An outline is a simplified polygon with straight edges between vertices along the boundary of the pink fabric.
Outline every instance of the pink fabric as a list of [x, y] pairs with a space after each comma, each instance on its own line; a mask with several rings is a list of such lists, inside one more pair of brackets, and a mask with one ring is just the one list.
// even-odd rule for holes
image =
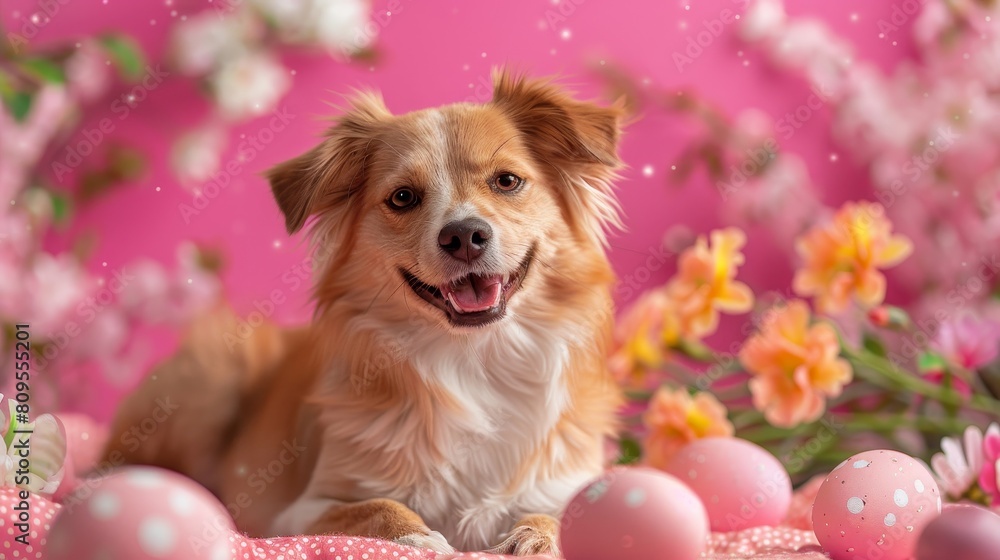
[[[349, 558], [368, 560], [442, 560], [463, 559], [498, 560], [504, 557], [482, 553], [466, 553], [447, 555], [372, 539], [338, 536], [306, 536], [265, 539], [253, 539], [240, 534], [234, 534], [229, 537], [234, 560], [243, 558], [333, 560]], [[713, 533], [709, 539], [707, 558], [721, 560], [801, 560], [824, 559], [807, 521], [813, 496], [818, 485], [815, 479], [797, 493], [786, 525], [779, 527], [758, 527], [731, 533]], [[110, 466], [95, 464], [108, 431], [84, 416], [64, 414], [61, 418], [70, 437], [68, 445], [75, 476], [67, 477], [78, 484], [91, 469], [103, 473]], [[40, 558], [52, 521], [63, 507], [41, 496], [32, 496], [31, 548], [26, 558]], [[16, 488], [0, 487], [0, 553], [23, 549], [23, 545], [12, 541], [17, 532], [12, 530], [17, 512], [13, 508], [19, 502]], [[60, 489], [57, 501], [62, 501], [69, 492]]]

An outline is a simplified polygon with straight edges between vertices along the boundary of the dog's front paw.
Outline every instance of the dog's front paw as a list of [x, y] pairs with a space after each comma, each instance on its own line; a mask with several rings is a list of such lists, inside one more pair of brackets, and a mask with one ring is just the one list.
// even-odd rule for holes
[[501, 544], [490, 550], [495, 553], [519, 556], [531, 556], [545, 554], [561, 558], [558, 542], [558, 521], [548, 515], [532, 515], [524, 518], [508, 533]]
[[425, 548], [433, 550], [440, 553], [454, 553], [455, 549], [450, 545], [442, 534], [436, 531], [429, 530], [424, 533], [414, 533], [402, 536], [394, 539], [394, 543], [420, 548]]

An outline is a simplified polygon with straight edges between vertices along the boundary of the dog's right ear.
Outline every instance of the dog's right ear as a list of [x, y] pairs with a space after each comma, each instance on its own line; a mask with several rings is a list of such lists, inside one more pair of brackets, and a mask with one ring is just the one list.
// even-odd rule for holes
[[317, 146], [304, 154], [275, 166], [266, 172], [275, 199], [285, 218], [286, 228], [290, 235], [300, 230], [310, 216], [337, 206], [358, 193], [366, 178], [365, 161], [370, 142], [379, 124], [391, 117], [380, 96], [373, 93], [359, 93], [353, 98], [350, 109], [325, 134], [326, 138]]

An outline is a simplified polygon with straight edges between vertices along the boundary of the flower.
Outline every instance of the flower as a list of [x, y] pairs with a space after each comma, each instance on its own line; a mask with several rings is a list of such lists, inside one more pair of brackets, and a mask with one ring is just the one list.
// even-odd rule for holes
[[886, 279], [879, 269], [891, 267], [905, 259], [913, 250], [911, 242], [903, 236], [891, 234], [892, 226], [879, 203], [861, 202], [844, 204], [829, 225], [815, 226], [796, 242], [797, 251], [804, 260], [804, 267], [796, 272], [793, 283], [794, 291], [801, 296], [815, 296], [817, 310], [824, 313], [834, 313], [845, 310], [852, 297], [867, 309], [882, 303], [885, 295]]
[[694, 245], [683, 252], [680, 258], [677, 273], [666, 286], [668, 296], [676, 303], [682, 335], [696, 339], [713, 333], [718, 326], [719, 312], [740, 313], [749, 311], [754, 303], [753, 294], [747, 285], [734, 280], [738, 268], [745, 260], [740, 250], [747, 240], [745, 234], [737, 228], [722, 229], [710, 232], [711, 243], [707, 242], [704, 236], [699, 236]]
[[171, 155], [171, 165], [176, 176], [185, 184], [189, 184], [207, 181], [219, 169], [222, 153], [226, 146], [227, 136], [225, 129], [219, 126], [208, 125], [182, 135], [175, 143]]
[[941, 324], [930, 346], [951, 364], [966, 370], [974, 370], [995, 360], [1000, 352], [1000, 323], [990, 320], [980, 319], [970, 315], [946, 320]]
[[847, 361], [838, 357], [839, 347], [837, 336], [832, 326], [825, 323], [809, 325], [810, 315], [805, 301], [797, 300], [774, 309], [765, 318], [761, 330], [747, 340], [739, 354], [740, 361], [753, 377], [749, 383], [755, 407], [764, 413], [766, 419], [775, 426], [790, 427], [819, 418], [825, 407], [825, 398], [839, 396], [844, 385], [852, 380], [852, 370]]
[[[948, 437], [943, 438], [941, 444], [942, 452], [934, 455], [931, 460], [931, 467], [945, 493], [956, 499], [962, 497], [972, 488], [984, 467], [984, 440], [982, 431], [978, 427], [970, 426], [964, 432], [963, 443], [954, 438]], [[999, 428], [995, 423], [990, 429]]]
[[368, 29], [370, 6], [368, 0], [308, 0], [290, 3], [286, 0], [251, 0], [252, 4], [274, 25], [283, 40], [292, 43], [317, 43], [342, 54], [348, 54], [369, 46], [377, 30], [376, 26]]
[[726, 408], [710, 393], [700, 392], [692, 396], [685, 388], [673, 389], [666, 387], [660, 387], [651, 399], [643, 420], [649, 431], [645, 441], [646, 459], [651, 466], [663, 469], [669, 460], [685, 445], [694, 440], [711, 437], [731, 437], [734, 433], [734, 426], [728, 421]]
[[93, 102], [106, 92], [112, 82], [112, 73], [109, 66], [105, 62], [108, 55], [94, 39], [81, 42], [77, 50], [68, 59], [65, 66], [67, 86], [70, 94], [82, 103]]
[[239, 10], [222, 18], [213, 11], [206, 10], [176, 24], [171, 39], [171, 56], [174, 66], [183, 74], [199, 76], [204, 75], [221, 66], [225, 60], [237, 57], [247, 49], [249, 44], [255, 43], [262, 35], [263, 29], [248, 11]]
[[237, 120], [271, 111], [290, 86], [290, 80], [288, 72], [273, 55], [263, 52], [241, 54], [243, 55], [224, 61], [221, 67], [209, 77], [212, 93], [222, 115], [227, 118]]
[[988, 429], [982, 443], [983, 461], [979, 478], [980, 488], [991, 497], [991, 506], [995, 507], [1000, 506], [1000, 425], [994, 423]]
[[[17, 402], [13, 399], [6, 399], [9, 405], [9, 417], [5, 417], [1, 407], [0, 409], [0, 467], [0, 486], [18, 487], [36, 493], [50, 495], [56, 491], [63, 479], [67, 448], [65, 429], [56, 417], [50, 414], [42, 414], [29, 423], [19, 421], [16, 412]], [[30, 445], [30, 460], [26, 478], [22, 477], [24, 471], [19, 471], [18, 462], [21, 456], [15, 440], [18, 436], [15, 430], [31, 432]], [[2, 394], [0, 395], [0, 408], [5, 400]]]
[[668, 347], [677, 342], [679, 332], [673, 304], [663, 289], [647, 291], [623, 313], [616, 323], [614, 337], [614, 348], [608, 362], [612, 375], [620, 383], [643, 378], [644, 372], [648, 369], [657, 367], [665, 361]]

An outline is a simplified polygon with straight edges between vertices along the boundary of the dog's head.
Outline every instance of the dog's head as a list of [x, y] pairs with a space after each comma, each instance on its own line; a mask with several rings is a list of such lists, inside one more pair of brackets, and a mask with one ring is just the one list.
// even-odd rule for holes
[[315, 250], [329, 257], [316, 289], [321, 308], [341, 303], [361, 312], [409, 314], [416, 310], [452, 330], [479, 327], [500, 321], [509, 313], [547, 297], [570, 304], [576, 292], [609, 280], [603, 249], [607, 227], [619, 225], [617, 204], [609, 185], [621, 163], [616, 153], [622, 109], [575, 101], [551, 82], [525, 79], [498, 72], [494, 78], [494, 99], [483, 105], [458, 104], [393, 117], [375, 94], [360, 94], [314, 150], [269, 170], [268, 177], [290, 234], [300, 230], [312, 215]]

